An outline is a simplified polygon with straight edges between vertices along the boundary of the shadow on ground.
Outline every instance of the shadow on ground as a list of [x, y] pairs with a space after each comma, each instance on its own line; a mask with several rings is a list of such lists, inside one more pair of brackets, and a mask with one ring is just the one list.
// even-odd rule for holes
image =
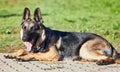
[[[16, 16], [22, 16], [22, 14], [18, 14], [12, 13], [14, 14], [6, 14], [0, 15], [0, 18], [6, 18]], [[41, 15], [43, 16], [48, 16], [50, 14], [45, 13], [43, 14]]]

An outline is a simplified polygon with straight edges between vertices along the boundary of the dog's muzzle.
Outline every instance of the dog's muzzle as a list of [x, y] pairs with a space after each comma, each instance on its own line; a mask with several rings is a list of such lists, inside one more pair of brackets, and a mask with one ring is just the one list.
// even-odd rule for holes
[[30, 41], [30, 39], [29, 35], [25, 34], [24, 34], [22, 38], [22, 39], [25, 43], [25, 41]]
[[25, 50], [30, 51], [32, 49], [34, 38], [29, 34], [24, 34], [22, 38], [22, 40], [24, 43], [27, 49]]

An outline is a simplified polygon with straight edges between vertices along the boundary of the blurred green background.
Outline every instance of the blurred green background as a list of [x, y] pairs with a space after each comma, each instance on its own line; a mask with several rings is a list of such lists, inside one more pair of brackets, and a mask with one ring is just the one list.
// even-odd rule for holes
[[42, 14], [44, 22], [44, 25], [53, 29], [55, 29], [63, 31], [68, 31], [85, 32], [89, 32], [98, 34], [102, 36], [106, 39], [111, 43], [112, 43], [115, 48], [119, 50], [120, 44], [120, 1], [118, 0], [0, 0], [0, 52], [11, 52], [13, 51], [21, 48], [25, 48], [20, 39], [20, 33], [19, 35], [20, 30], [20, 26], [22, 19], [22, 14], [25, 7], [26, 7], [30, 8], [32, 16], [31, 14], [32, 19], [33, 17], [33, 13], [36, 7], [40, 7]]

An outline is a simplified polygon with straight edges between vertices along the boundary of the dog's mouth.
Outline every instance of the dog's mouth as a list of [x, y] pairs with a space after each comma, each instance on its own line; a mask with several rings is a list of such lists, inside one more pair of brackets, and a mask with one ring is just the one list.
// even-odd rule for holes
[[33, 45], [33, 41], [28, 41], [30, 42], [25, 42], [26, 49], [27, 51], [31, 51]]

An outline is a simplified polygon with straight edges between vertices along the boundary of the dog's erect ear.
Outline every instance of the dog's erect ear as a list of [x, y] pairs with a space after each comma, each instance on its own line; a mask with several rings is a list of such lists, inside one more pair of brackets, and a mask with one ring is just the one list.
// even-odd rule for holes
[[30, 12], [29, 8], [25, 8], [23, 14], [23, 21], [24, 21], [30, 18]]
[[43, 23], [41, 12], [39, 8], [36, 8], [34, 12], [34, 19], [35, 21]]

